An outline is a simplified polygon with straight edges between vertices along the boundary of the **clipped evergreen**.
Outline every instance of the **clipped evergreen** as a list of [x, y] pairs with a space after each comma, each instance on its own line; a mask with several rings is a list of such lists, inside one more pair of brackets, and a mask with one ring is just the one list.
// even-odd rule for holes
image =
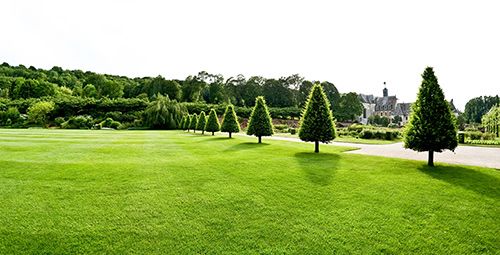
[[202, 134], [203, 135], [205, 131], [205, 125], [207, 121], [206, 119], [206, 115], [204, 111], [201, 111], [200, 116], [199, 114], [198, 120], [196, 125], [196, 129], [199, 130], [201, 130]]
[[188, 114], [186, 115], [186, 119], [184, 123], [184, 129], [188, 131], [189, 133], [190, 128], [190, 124], [191, 116], [192, 115]]
[[330, 108], [330, 104], [325, 94], [321, 85], [315, 84], [312, 88], [302, 114], [299, 132], [299, 138], [304, 141], [311, 142], [315, 142], [315, 152], [319, 153], [319, 142], [327, 143], [336, 138], [335, 125]]
[[212, 132], [212, 135], [214, 135], [214, 132], [218, 132], [220, 130], [220, 126], [216, 111], [213, 109], [211, 109], [209, 114], [208, 119], [205, 126], [205, 131], [210, 132]]
[[226, 107], [226, 108], [222, 122], [221, 127], [221, 131], [224, 132], [228, 132], [229, 134], [229, 138], [233, 137], [232, 136], [232, 133], [237, 133], [240, 131], [240, 127], [237, 118], [236, 114], [234, 110], [234, 106], [230, 104]]
[[404, 133], [404, 147], [420, 152], [424, 151], [428, 151], [428, 166], [434, 166], [433, 159], [434, 157], [433, 152], [441, 152], [446, 149], [453, 150], [457, 147], [458, 143], [457, 138], [457, 131], [456, 122], [449, 105], [445, 98], [444, 94], [438, 83], [437, 77], [435, 75], [432, 67], [427, 67], [422, 75], [423, 79], [419, 90], [416, 102], [413, 104], [409, 122], [406, 126]]
[[191, 118], [189, 124], [189, 129], [192, 129], [195, 134], [196, 130], [197, 116], [197, 115], [195, 112], [192, 116], [191, 114]]
[[184, 115], [181, 120], [179, 124], [179, 129], [184, 130], [185, 123], [186, 119], [186, 115]]
[[186, 114], [185, 123], [184, 121], [183, 128], [184, 130], [188, 130], [189, 128], [189, 126], [190, 116], [191, 118], [190, 114]]
[[250, 117], [247, 131], [247, 135], [254, 135], [258, 137], [258, 143], [261, 143], [261, 136], [269, 136], [273, 135], [273, 129], [272, 120], [267, 107], [264, 97], [258, 96], [256, 99], [255, 104]]

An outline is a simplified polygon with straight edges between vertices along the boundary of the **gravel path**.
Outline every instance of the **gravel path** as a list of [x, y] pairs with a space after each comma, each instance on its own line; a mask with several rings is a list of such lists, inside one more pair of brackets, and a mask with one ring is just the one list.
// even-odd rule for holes
[[[500, 148], [493, 148], [470, 146], [458, 146], [454, 152], [448, 151], [433, 154], [435, 162], [442, 162], [446, 163], [486, 167], [495, 168], [500, 170]], [[421, 160], [427, 161], [428, 153], [426, 152], [415, 152], [415, 151], [403, 148], [403, 144], [399, 143], [379, 145], [367, 144], [360, 144], [337, 142], [333, 142], [332, 145], [354, 147], [359, 148], [359, 150], [350, 151], [345, 153], [362, 154], [406, 159]], [[272, 139], [302, 142], [299, 138], [281, 137], [273, 136]]]

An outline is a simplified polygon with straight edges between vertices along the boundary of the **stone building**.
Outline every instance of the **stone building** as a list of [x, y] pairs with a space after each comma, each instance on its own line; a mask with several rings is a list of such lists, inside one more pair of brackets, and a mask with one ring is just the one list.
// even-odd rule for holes
[[384, 87], [382, 97], [376, 97], [372, 95], [359, 94], [359, 97], [364, 109], [362, 115], [358, 119], [359, 122], [363, 124], [367, 124], [370, 116], [377, 115], [383, 117], [387, 117], [392, 122], [396, 116], [400, 116], [401, 122], [396, 124], [404, 125], [408, 120], [411, 108], [411, 103], [398, 103], [398, 98], [394, 95], [390, 96], [387, 88], [385, 87], [386, 83], [384, 81]]

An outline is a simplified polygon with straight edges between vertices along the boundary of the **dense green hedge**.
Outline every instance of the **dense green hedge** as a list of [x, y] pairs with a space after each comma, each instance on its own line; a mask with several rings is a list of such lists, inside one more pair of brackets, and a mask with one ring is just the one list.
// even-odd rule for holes
[[[221, 104], [216, 104], [196, 103], [186, 102], [182, 103], [187, 109], [190, 114], [194, 113], [199, 114], [203, 111], [208, 113], [212, 108], [216, 111], [218, 115], [223, 115], [227, 105]], [[301, 112], [301, 108], [297, 107], [293, 107], [275, 108], [268, 108], [272, 118], [283, 119], [287, 119], [300, 118]], [[253, 109], [249, 107], [235, 107], [235, 111], [238, 117], [247, 118], [249, 117]]]

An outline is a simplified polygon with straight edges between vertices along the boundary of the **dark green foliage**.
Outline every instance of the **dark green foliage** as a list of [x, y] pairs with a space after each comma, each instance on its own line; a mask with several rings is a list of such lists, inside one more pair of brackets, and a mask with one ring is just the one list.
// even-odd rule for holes
[[146, 109], [144, 113], [145, 117], [145, 124], [151, 128], [158, 129], [177, 129], [180, 121], [183, 115], [187, 112], [185, 108], [174, 100], [171, 100], [167, 97], [160, 95], [158, 95], [156, 100], [151, 103]]
[[468, 101], [465, 107], [464, 116], [465, 120], [469, 123], [481, 123], [482, 116], [488, 112], [493, 106], [500, 104], [500, 98], [497, 94], [496, 96], [484, 96], [474, 98]]
[[429, 151], [429, 156], [428, 165], [433, 167], [433, 152], [441, 152], [446, 149], [453, 150], [457, 147], [457, 129], [454, 116], [452, 114], [448, 103], [445, 99], [443, 92], [439, 85], [433, 70], [431, 67], [427, 67], [422, 75], [423, 79], [419, 90], [416, 102], [412, 105], [412, 111], [409, 122], [406, 126], [404, 133], [404, 144], [405, 148], [409, 148], [420, 152], [425, 151]]
[[143, 91], [145, 93], [150, 97], [148, 98], [154, 98], [158, 94], [162, 95], [167, 96], [171, 99], [180, 100], [181, 98], [181, 88], [178, 82], [171, 80], [167, 80], [161, 76], [157, 76], [144, 84]]
[[375, 115], [371, 115], [368, 119], [368, 123], [374, 125], [383, 127], [387, 127], [390, 123], [390, 121], [388, 117], [384, 116]]
[[299, 132], [299, 138], [304, 141], [315, 142], [315, 152], [319, 152], [319, 142], [327, 143], [336, 138], [335, 127], [329, 103], [326, 96], [323, 91], [321, 85], [317, 84], [312, 87], [312, 88], [302, 116]]
[[247, 135], [254, 135], [258, 137], [258, 142], [261, 143], [261, 136], [271, 136], [273, 133], [273, 129], [272, 120], [269, 113], [264, 97], [260, 96], [256, 98], [256, 102], [251, 115], [249, 121], [247, 132]]
[[236, 114], [234, 110], [234, 106], [230, 104], [231, 105], [228, 105], [224, 114], [224, 115], [221, 126], [221, 131], [224, 132], [228, 132], [230, 138], [232, 137], [232, 133], [237, 133], [240, 131], [240, 127], [237, 118]]
[[205, 126], [205, 131], [210, 132], [212, 132], [212, 135], [214, 135], [214, 132], [218, 132], [220, 130], [220, 126], [216, 111], [213, 109], [211, 109], [209, 114], [207, 122]]
[[61, 124], [61, 128], [66, 129], [89, 129], [93, 127], [93, 120], [91, 116], [72, 116], [66, 121], [62, 123]]
[[340, 97], [340, 101], [337, 107], [333, 109], [337, 120], [342, 121], [352, 121], [356, 120], [357, 116], [361, 115], [363, 111], [363, 106], [357, 94], [353, 92], [345, 94]]
[[21, 120], [21, 116], [19, 110], [15, 107], [10, 107], [5, 111], [0, 111], [0, 125], [6, 126], [10, 126], [20, 121]]
[[121, 123], [112, 119], [113, 118], [106, 118], [105, 120], [100, 123], [99, 122], [99, 127], [102, 128], [109, 128], [118, 129], [120, 127]]
[[185, 130], [185, 126], [186, 120], [187, 119], [186, 115], [184, 115], [181, 120], [179, 127], [179, 129], [184, 130]]
[[204, 134], [205, 130], [205, 126], [207, 121], [206, 119], [206, 115], [204, 111], [202, 111], [199, 116], [196, 125], [196, 129], [202, 131], [202, 134]]
[[195, 112], [193, 115], [192, 114], [190, 120], [189, 125], [189, 129], [193, 130], [193, 132], [197, 132], [196, 131], [197, 118], [198, 120], [197, 115]]

